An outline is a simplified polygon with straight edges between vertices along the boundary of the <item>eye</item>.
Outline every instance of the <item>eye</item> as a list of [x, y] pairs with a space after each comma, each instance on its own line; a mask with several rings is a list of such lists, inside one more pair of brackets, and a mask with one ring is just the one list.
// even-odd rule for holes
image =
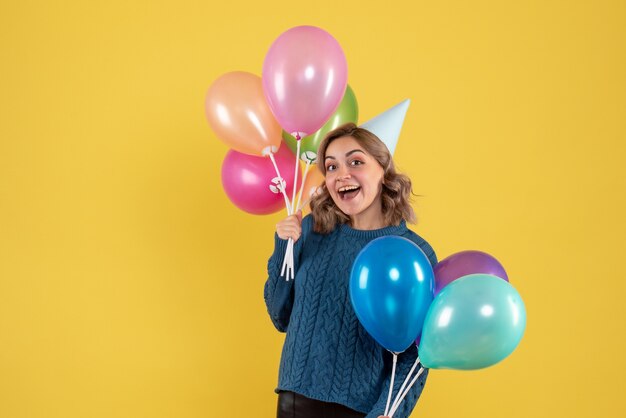
[[353, 166], [356, 166], [364, 164], [362, 161], [358, 160], [354, 160], [349, 163]]
[[334, 171], [336, 168], [337, 167], [333, 164], [330, 164], [326, 166], [326, 171]]

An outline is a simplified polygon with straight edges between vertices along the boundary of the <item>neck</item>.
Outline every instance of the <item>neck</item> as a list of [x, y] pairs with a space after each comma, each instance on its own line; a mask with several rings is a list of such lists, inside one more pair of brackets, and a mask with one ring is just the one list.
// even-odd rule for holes
[[382, 209], [379, 204], [378, 207], [371, 207], [367, 210], [357, 215], [350, 216], [351, 227], [355, 229], [362, 230], [370, 230], [379, 229], [387, 226], [382, 211]]

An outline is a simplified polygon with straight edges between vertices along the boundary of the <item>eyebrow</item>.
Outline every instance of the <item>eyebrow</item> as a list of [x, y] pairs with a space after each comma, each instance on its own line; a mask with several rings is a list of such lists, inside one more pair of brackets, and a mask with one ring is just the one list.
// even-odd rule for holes
[[[357, 152], [362, 152], [360, 153], [366, 154], [360, 149], [355, 149], [346, 153], [345, 156], [348, 157], [353, 154]], [[330, 158], [331, 159], [335, 159], [335, 157], [331, 156], [327, 156], [326, 155], [325, 160]]]

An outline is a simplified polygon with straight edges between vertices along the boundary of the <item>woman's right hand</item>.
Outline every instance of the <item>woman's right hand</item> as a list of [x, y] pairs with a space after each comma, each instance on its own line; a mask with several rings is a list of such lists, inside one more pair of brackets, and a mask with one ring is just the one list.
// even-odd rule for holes
[[302, 211], [300, 210], [295, 214], [287, 217], [276, 224], [276, 232], [280, 239], [286, 239], [292, 238], [294, 240], [294, 244], [300, 237], [301, 233]]

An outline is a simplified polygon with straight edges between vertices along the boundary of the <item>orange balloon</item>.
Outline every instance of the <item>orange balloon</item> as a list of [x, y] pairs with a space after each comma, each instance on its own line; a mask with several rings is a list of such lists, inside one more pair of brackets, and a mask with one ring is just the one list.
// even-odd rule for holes
[[[303, 186], [302, 193], [301, 202], [305, 202], [316, 192], [317, 188], [321, 186], [324, 183], [325, 179], [323, 175], [316, 165], [311, 165], [308, 172]], [[303, 212], [307, 212], [310, 208], [308, 204], [303, 208]]]
[[282, 138], [282, 130], [272, 113], [264, 96], [261, 77], [247, 72], [237, 71], [224, 74], [213, 83], [207, 92], [205, 104], [206, 116], [210, 125], [219, 139], [238, 152], [255, 155], [266, 155], [270, 152], [277, 152]]

